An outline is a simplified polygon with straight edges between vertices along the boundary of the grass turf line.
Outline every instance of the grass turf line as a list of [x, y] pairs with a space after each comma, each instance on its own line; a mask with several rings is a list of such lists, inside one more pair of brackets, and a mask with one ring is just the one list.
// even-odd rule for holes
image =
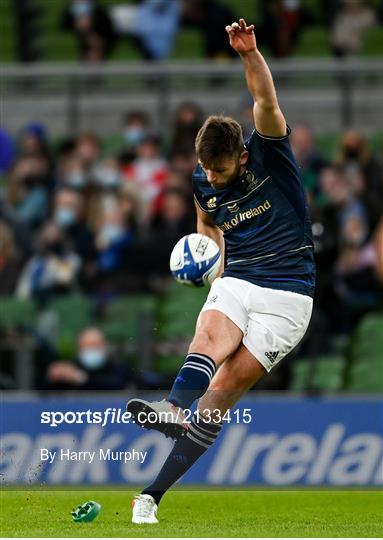
[[[160, 525], [131, 525], [131, 501], [134, 494], [130, 491], [108, 491], [87, 489], [74, 491], [2, 490], [0, 494], [0, 532], [3, 537], [204, 537], [383, 537], [383, 493], [378, 491], [314, 491], [310, 490], [290, 491], [172, 491], [165, 495], [159, 510]], [[94, 500], [102, 504], [102, 512], [94, 522], [81, 524], [73, 523], [70, 513], [72, 508], [88, 500]]]

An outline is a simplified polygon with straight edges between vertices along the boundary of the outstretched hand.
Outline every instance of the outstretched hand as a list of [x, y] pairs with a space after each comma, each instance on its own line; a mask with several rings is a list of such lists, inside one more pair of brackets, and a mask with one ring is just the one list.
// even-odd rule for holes
[[229, 36], [230, 44], [237, 53], [242, 54], [252, 52], [257, 50], [256, 40], [254, 33], [254, 25], [247, 26], [245, 21], [242, 17], [238, 23], [234, 21], [231, 25], [227, 25], [225, 29]]

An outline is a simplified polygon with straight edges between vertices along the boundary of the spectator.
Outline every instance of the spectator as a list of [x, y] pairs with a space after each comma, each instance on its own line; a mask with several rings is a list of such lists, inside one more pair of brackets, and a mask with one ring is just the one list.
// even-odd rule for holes
[[125, 183], [121, 185], [118, 195], [119, 207], [123, 217], [124, 222], [128, 228], [134, 233], [140, 228], [142, 228], [144, 216], [143, 211], [143, 205], [142, 196], [138, 190], [130, 183]]
[[136, 245], [133, 257], [137, 266], [137, 272], [150, 278], [156, 276], [167, 277], [169, 273], [169, 260], [171, 252], [175, 244], [181, 237], [194, 231], [195, 229], [194, 216], [190, 211], [190, 207], [188, 203], [188, 199], [183, 190], [173, 188], [165, 191], [161, 208], [151, 221], [150, 228], [145, 238], [141, 242]]
[[136, 155], [137, 145], [142, 142], [142, 141], [148, 133], [150, 126], [148, 115], [143, 111], [138, 110], [136, 111], [132, 111], [125, 114], [123, 124], [123, 132], [122, 132], [124, 144], [119, 157], [121, 164], [129, 164], [135, 159]]
[[75, 289], [78, 275], [81, 264], [80, 257], [73, 252], [65, 235], [54, 223], [47, 223], [43, 228], [39, 236], [37, 244], [37, 254], [28, 261], [20, 277], [17, 287], [17, 295], [21, 298], [34, 298], [43, 301], [57, 295], [66, 294]]
[[52, 362], [47, 369], [46, 378], [48, 389], [63, 390], [93, 390], [97, 391], [106, 390], [123, 390], [131, 381], [131, 373], [128, 366], [117, 362], [104, 335], [99, 329], [88, 327], [79, 336], [78, 340], [76, 357], [72, 362], [64, 361], [60, 361]]
[[61, 24], [61, 28], [66, 31], [72, 33], [77, 37], [80, 56], [81, 60], [88, 62], [96, 62], [105, 61], [110, 55], [115, 45], [116, 39], [113, 28], [112, 22], [107, 11], [95, 0], [72, 0], [62, 17]]
[[96, 255], [94, 241], [94, 236], [84, 218], [84, 201], [82, 196], [75, 190], [67, 188], [62, 188], [55, 195], [53, 211], [53, 218], [55, 222], [61, 230], [65, 231], [72, 244], [74, 250], [81, 258], [85, 263], [94, 261]]
[[180, 152], [194, 152], [195, 138], [204, 120], [203, 113], [199, 106], [191, 102], [185, 102], [180, 105], [176, 111], [175, 120], [173, 131], [172, 148]]
[[170, 169], [169, 175], [166, 180], [165, 186], [165, 190], [174, 189], [178, 190], [184, 193], [188, 198], [189, 203], [194, 204], [193, 200], [192, 187], [190, 180], [190, 177], [185, 178], [185, 176], [178, 171], [174, 169]]
[[86, 221], [94, 231], [98, 229], [100, 222], [100, 218], [105, 210], [111, 209], [117, 207], [117, 201], [118, 191], [121, 184], [121, 172], [117, 158], [107, 158], [96, 165], [91, 172], [91, 182], [86, 193]]
[[181, 152], [176, 149], [172, 153], [170, 159], [170, 164], [171, 170], [183, 177], [186, 184], [190, 185], [191, 176], [197, 164], [197, 160], [196, 155], [194, 150], [187, 152], [183, 151]]
[[10, 295], [14, 294], [17, 281], [23, 266], [23, 257], [16, 245], [13, 232], [10, 226], [4, 221], [0, 220], [0, 295]]
[[98, 186], [106, 190], [114, 190], [118, 189], [121, 183], [121, 174], [119, 164], [116, 158], [109, 158], [104, 160], [94, 167], [92, 174], [92, 178], [94, 183]]
[[99, 139], [94, 133], [88, 132], [80, 135], [75, 144], [75, 148], [74, 152], [75, 156], [79, 159], [82, 164], [83, 169], [87, 172], [89, 172], [99, 159], [101, 152], [101, 144]]
[[96, 240], [97, 253], [97, 269], [94, 279], [94, 289], [99, 296], [104, 296], [117, 295], [126, 291], [129, 286], [126, 277], [127, 261], [134, 237], [134, 232], [130, 230], [122, 212], [119, 206], [114, 206], [116, 207], [105, 210], [102, 216]]
[[142, 195], [146, 220], [150, 219], [160, 207], [162, 190], [167, 177], [169, 173], [168, 163], [160, 152], [160, 141], [159, 137], [153, 134], [149, 134], [137, 145], [137, 158], [129, 165], [124, 167], [123, 171], [126, 181], [131, 182]]
[[[179, 26], [180, 8], [178, 0], [141, 0], [135, 10], [128, 27], [124, 29], [127, 35], [135, 37], [136, 44], [145, 59], [150, 60], [158, 60], [163, 59], [169, 56], [172, 50]], [[121, 6], [117, 7], [121, 12]], [[115, 21], [118, 22], [117, 16]], [[128, 9], [132, 9], [129, 5]]]
[[340, 309], [340, 299], [334, 288], [334, 261], [339, 260], [343, 247], [344, 229], [349, 220], [358, 220], [363, 226], [364, 230], [368, 231], [367, 215], [364, 206], [355, 196], [348, 181], [344, 170], [336, 166], [327, 166], [320, 172], [319, 183], [322, 199], [322, 205], [313, 209], [312, 216], [315, 255], [317, 266], [316, 306], [321, 314], [322, 324], [326, 326], [327, 332], [343, 331], [342, 321], [338, 314]]
[[48, 214], [49, 197], [48, 194], [48, 165], [44, 157], [38, 156], [22, 157], [18, 160], [8, 174], [5, 189], [5, 197], [6, 209], [10, 217], [16, 221], [34, 229], [40, 225]]
[[311, 22], [311, 18], [306, 10], [302, 6], [300, 0], [265, 0], [262, 2], [263, 16], [263, 23], [257, 34], [260, 43], [268, 46], [273, 56], [280, 57], [286, 57], [292, 54], [297, 43], [303, 28], [307, 23]]
[[81, 191], [85, 189], [88, 183], [88, 176], [85, 170], [81, 159], [73, 153], [65, 156], [59, 161], [57, 174], [59, 187], [67, 187], [71, 189]]
[[225, 30], [226, 25], [237, 19], [233, 11], [228, 7], [215, 0], [182, 0], [182, 25], [186, 27], [195, 27], [201, 32], [204, 46], [204, 53], [206, 57], [215, 59], [222, 58], [234, 58], [236, 55], [229, 43]]
[[347, 220], [353, 216], [357, 216], [363, 221], [365, 226], [368, 227], [366, 210], [363, 204], [355, 197], [351, 186], [348, 181], [344, 170], [334, 165], [323, 170], [320, 179], [321, 190], [327, 201], [328, 210], [333, 209], [335, 218], [339, 227], [332, 226], [333, 231], [337, 229], [340, 234], [340, 229]]
[[359, 197], [363, 202], [369, 214], [370, 229], [373, 230], [381, 217], [383, 205], [383, 166], [371, 152], [368, 146], [366, 139], [358, 132], [354, 130], [350, 130], [345, 133], [342, 138], [339, 153], [337, 157], [337, 163], [349, 172], [350, 176], [362, 175]]
[[291, 138], [291, 145], [300, 168], [305, 186], [310, 191], [317, 195], [318, 179], [318, 175], [326, 163], [319, 151], [315, 148], [312, 131], [308, 126], [302, 125], [296, 125], [292, 131]]
[[341, 251], [335, 267], [335, 288], [339, 303], [338, 317], [341, 314], [342, 330], [349, 333], [353, 330], [362, 316], [368, 312], [383, 306], [383, 294], [376, 275], [377, 255], [372, 243], [366, 242], [368, 232], [364, 221], [359, 215], [355, 214], [349, 216], [343, 225], [341, 239]]
[[363, 0], [343, 0], [342, 6], [336, 15], [333, 24], [330, 36], [330, 42], [334, 56], [342, 57], [350, 55], [354, 55], [360, 52], [363, 44], [363, 36], [366, 31], [376, 23], [376, 16], [372, 8], [367, 5]]
[[43, 124], [37, 122], [28, 124], [24, 127], [21, 133], [20, 140], [20, 152], [22, 156], [43, 156], [49, 159], [49, 151], [47, 135], [46, 130]]
[[98, 258], [98, 268], [101, 273], [105, 272], [109, 273], [120, 268], [124, 252], [130, 245], [132, 241], [132, 233], [128, 229], [121, 210], [117, 207], [104, 212], [98, 233], [96, 243], [99, 255]]

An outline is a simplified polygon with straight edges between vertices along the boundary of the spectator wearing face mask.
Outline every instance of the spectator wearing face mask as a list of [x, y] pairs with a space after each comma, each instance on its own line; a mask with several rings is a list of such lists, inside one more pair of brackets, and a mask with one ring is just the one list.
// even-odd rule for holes
[[154, 134], [147, 134], [137, 146], [137, 157], [131, 164], [124, 167], [123, 170], [124, 180], [131, 183], [142, 195], [142, 199], [145, 206], [145, 211], [146, 219], [150, 220], [152, 216], [156, 213], [161, 206], [161, 196], [166, 179], [169, 174], [169, 168], [167, 160], [162, 156], [160, 148], [160, 140], [158, 136]]
[[111, 19], [107, 11], [95, 0], [72, 0], [62, 17], [61, 24], [61, 28], [66, 31], [72, 33], [77, 37], [80, 56], [81, 60], [89, 62], [98, 62], [106, 60], [110, 55], [115, 45], [116, 39]]
[[94, 236], [84, 218], [84, 203], [83, 198], [79, 192], [71, 188], [61, 188], [55, 195], [53, 209], [53, 219], [60, 229], [64, 231], [71, 241], [75, 252], [86, 262], [94, 260], [96, 255], [94, 240]]
[[16, 293], [19, 298], [35, 298], [38, 300], [43, 301], [50, 297], [69, 293], [75, 289], [81, 264], [81, 258], [71, 249], [70, 244], [62, 231], [53, 223], [48, 223], [43, 228], [37, 242], [37, 254], [32, 257], [27, 263], [21, 274], [17, 287]]
[[99, 295], [117, 294], [124, 291], [125, 287], [125, 267], [127, 258], [133, 241], [134, 235], [125, 222], [123, 214], [118, 205], [103, 212], [100, 223], [96, 239], [96, 245], [98, 254], [97, 261], [97, 272], [94, 280], [96, 289]]
[[63, 390], [93, 390], [102, 391], [121, 390], [127, 387], [132, 380], [131, 373], [127, 365], [117, 362], [112, 353], [110, 345], [103, 334], [98, 328], [88, 327], [79, 336], [78, 340], [76, 357], [72, 362], [64, 361], [52, 362], [49, 366], [46, 375], [46, 386], [48, 389]]
[[89, 177], [90, 181], [86, 193], [86, 220], [92, 230], [96, 231], [98, 227], [100, 219], [104, 212], [115, 207], [118, 203], [118, 193], [121, 183], [121, 173], [119, 164], [116, 158], [110, 157], [96, 164], [90, 173]]
[[66, 187], [80, 192], [84, 191], [88, 184], [88, 176], [83, 167], [81, 160], [73, 153], [61, 159], [58, 166], [57, 177], [59, 187]]
[[369, 215], [369, 222], [371, 230], [375, 228], [382, 214], [383, 202], [383, 164], [371, 151], [368, 145], [366, 138], [356, 130], [349, 130], [344, 135], [341, 141], [339, 152], [337, 158], [337, 163], [352, 175], [361, 174], [363, 178], [363, 188], [359, 196], [360, 200], [364, 203]]
[[106, 191], [113, 191], [118, 189], [121, 183], [121, 174], [119, 164], [116, 158], [109, 158], [104, 160], [95, 166], [92, 172], [92, 180], [94, 184]]
[[122, 165], [127, 165], [133, 161], [136, 157], [137, 151], [137, 147], [148, 133], [151, 127], [148, 115], [145, 111], [137, 110], [135, 111], [130, 111], [124, 115], [122, 131], [123, 146], [119, 154], [119, 160]]

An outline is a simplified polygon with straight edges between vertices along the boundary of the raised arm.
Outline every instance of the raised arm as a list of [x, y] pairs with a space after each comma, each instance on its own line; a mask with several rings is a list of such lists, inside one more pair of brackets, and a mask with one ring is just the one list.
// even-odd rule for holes
[[220, 249], [221, 253], [221, 266], [218, 275], [219, 276], [221, 275], [224, 269], [224, 250], [225, 246], [222, 231], [216, 226], [214, 222], [207, 213], [202, 210], [197, 204], [195, 204], [197, 215], [197, 232], [205, 235], [211, 238], [216, 242]]
[[235, 22], [225, 27], [229, 36], [230, 44], [238, 53], [243, 61], [248, 89], [254, 100], [254, 119], [256, 128], [259, 133], [267, 136], [276, 137], [281, 137], [286, 135], [286, 122], [282, 113], [279, 107], [276, 93], [271, 73], [265, 60], [258, 49], [254, 32], [254, 25], [247, 26], [245, 19], [240, 19], [239, 23]]

